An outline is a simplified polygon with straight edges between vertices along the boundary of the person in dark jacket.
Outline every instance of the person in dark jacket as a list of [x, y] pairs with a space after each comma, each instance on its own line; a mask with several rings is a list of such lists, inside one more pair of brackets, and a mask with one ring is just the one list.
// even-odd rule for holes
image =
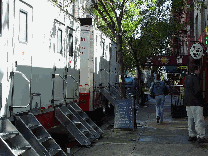
[[192, 73], [186, 77], [185, 81], [184, 82], [185, 93], [184, 98], [184, 104], [186, 107], [187, 114], [188, 118], [188, 123], [189, 141], [196, 141], [196, 140], [200, 143], [206, 143], [207, 141], [207, 139], [205, 137], [205, 127], [203, 113], [203, 97], [202, 92], [200, 86], [200, 80], [198, 76], [200, 73], [200, 67], [197, 65], [193, 65], [191, 68]]

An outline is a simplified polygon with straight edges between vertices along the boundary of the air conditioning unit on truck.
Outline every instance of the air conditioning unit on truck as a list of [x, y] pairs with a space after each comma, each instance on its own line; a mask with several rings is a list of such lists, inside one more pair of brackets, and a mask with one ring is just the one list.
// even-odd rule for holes
[[88, 146], [93, 141], [99, 138], [102, 133], [101, 129], [96, 125], [89, 118], [79, 107], [76, 103], [72, 101], [76, 96], [76, 90], [78, 93], [80, 62], [79, 46], [80, 42], [80, 24], [78, 20], [67, 12], [63, 10], [61, 6], [50, 0], [39, 0], [35, 1], [25, 0], [0, 0], [0, 47], [1, 51], [0, 58], [0, 155], [11, 156], [23, 156], [50, 155], [65, 156], [66, 154], [49, 133], [51, 129], [56, 128], [58, 134], [60, 130], [60, 127], [64, 127], [67, 132], [71, 134], [80, 144]]
[[[85, 111], [94, 112], [98, 110], [100, 114], [100, 111], [107, 107], [107, 104], [102, 101], [101, 89], [110, 85], [115, 86], [118, 81], [117, 63], [116, 44], [98, 30], [92, 25], [82, 25], [87, 21], [93, 19], [80, 19], [81, 23], [80, 46], [80, 74], [79, 97], [79, 106]], [[90, 21], [86, 23], [91, 23]]]

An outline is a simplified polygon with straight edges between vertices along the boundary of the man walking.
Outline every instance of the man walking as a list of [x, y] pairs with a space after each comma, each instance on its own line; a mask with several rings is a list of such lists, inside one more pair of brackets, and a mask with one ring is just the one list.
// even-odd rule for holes
[[154, 92], [156, 103], [156, 117], [157, 123], [163, 123], [163, 111], [165, 99], [164, 90], [164, 89], [166, 86], [169, 91], [169, 87], [168, 87], [165, 82], [160, 80], [160, 74], [156, 74], [156, 80], [155, 82], [151, 84], [150, 91], [150, 92]]
[[197, 65], [193, 65], [191, 68], [191, 74], [187, 76], [184, 82], [185, 91], [184, 100], [184, 104], [186, 107], [187, 114], [188, 118], [188, 123], [189, 141], [196, 141], [196, 140], [200, 143], [207, 143], [207, 139], [205, 137], [205, 126], [203, 114], [203, 97], [202, 92], [200, 86], [200, 80], [198, 76], [200, 73], [200, 67]]

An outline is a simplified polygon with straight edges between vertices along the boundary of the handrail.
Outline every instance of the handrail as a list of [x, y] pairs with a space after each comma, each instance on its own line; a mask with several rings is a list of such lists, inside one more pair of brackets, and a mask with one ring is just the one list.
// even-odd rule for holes
[[56, 74], [54, 75], [59, 76], [66, 82], [64, 83], [69, 83], [65, 80], [66, 79], [59, 74]]
[[29, 103], [28, 105], [24, 106], [11, 106], [9, 107], [16, 108], [26, 108], [31, 104]]
[[29, 84], [30, 82], [27, 78], [22, 72], [18, 71], [13, 71], [14, 73], [18, 73], [22, 75], [23, 79], [24, 77], [26, 81], [28, 81]]
[[[30, 86], [30, 81], [27, 79], [27, 77], [21, 72], [20, 71], [14, 71], [10, 73], [18, 73], [21, 74], [23, 78], [29, 83], [29, 91], [30, 91], [30, 88], [31, 86]], [[27, 108], [30, 105], [30, 99], [31, 97], [29, 99], [28, 105], [25, 106], [10, 106], [10, 108]], [[13, 80], [13, 81], [15, 81]], [[12, 75], [12, 74], [11, 75]], [[31, 93], [30, 94], [31, 94]], [[13, 95], [12, 95], [13, 96]], [[30, 96], [31, 96], [31, 95]]]
[[78, 84], [79, 82], [71, 75], [66, 75], [69, 76]]
[[[79, 82], [71, 75], [66, 75], [69, 76], [77, 83], [78, 86]], [[74, 92], [75, 94], [78, 90], [78, 87], [77, 85], [77, 89], [74, 90]], [[77, 94], [75, 97], [74, 99], [74, 94], [73, 95], [73, 100], [79, 96]]]
[[[63, 77], [59, 74], [53, 74], [51, 75], [55, 75], [51, 77], [55, 78], [55, 76], [59, 76], [62, 80], [63, 78], [63, 82], [64, 80], [65, 84], [63, 84], [63, 96], [64, 100], [54, 100], [54, 79], [53, 82], [53, 93], [52, 91], [53, 96], [52, 100], [53, 102], [56, 101], [64, 101], [66, 103], [67, 89], [66, 84], [68, 84], [68, 83], [65, 78], [66, 77]], [[54, 107], [53, 103], [52, 106]]]

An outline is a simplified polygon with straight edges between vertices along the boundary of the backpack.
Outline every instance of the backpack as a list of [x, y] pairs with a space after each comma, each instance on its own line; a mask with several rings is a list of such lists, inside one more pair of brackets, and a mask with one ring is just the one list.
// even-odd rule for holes
[[164, 84], [163, 93], [165, 96], [168, 95], [169, 91], [165, 84], [165, 81]]

